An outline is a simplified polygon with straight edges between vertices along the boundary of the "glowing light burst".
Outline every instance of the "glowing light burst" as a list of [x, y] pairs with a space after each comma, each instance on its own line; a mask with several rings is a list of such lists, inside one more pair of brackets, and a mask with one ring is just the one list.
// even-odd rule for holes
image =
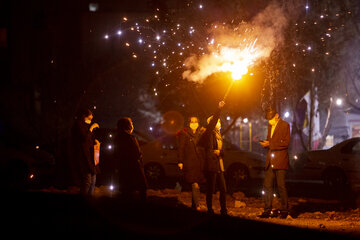
[[[260, 58], [268, 56], [268, 51], [266, 48], [256, 47], [257, 39], [256, 37], [240, 38], [229, 37], [227, 36], [217, 43], [215, 47], [209, 47], [208, 49], [209, 53], [200, 57], [194, 56], [190, 57], [185, 60], [185, 67], [187, 70], [183, 72], [183, 78], [195, 82], [202, 83], [206, 78], [215, 73], [220, 72], [230, 72], [233, 81], [241, 80], [242, 76], [248, 73], [248, 69]], [[230, 42], [232, 44], [225, 44]]]
[[221, 48], [218, 58], [221, 58], [224, 63], [220, 67], [219, 65], [219, 70], [223, 72], [231, 72], [231, 76], [233, 80], [240, 80], [244, 74], [247, 74], [249, 66], [251, 66], [254, 62], [260, 55], [256, 48], [254, 47], [257, 40], [255, 40], [248, 46], [243, 49], [237, 48], [233, 48], [225, 47]]

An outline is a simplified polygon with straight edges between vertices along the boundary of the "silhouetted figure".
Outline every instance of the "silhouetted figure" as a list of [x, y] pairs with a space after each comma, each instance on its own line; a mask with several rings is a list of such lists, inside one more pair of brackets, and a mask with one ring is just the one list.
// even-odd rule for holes
[[216, 186], [219, 188], [220, 193], [220, 197], [221, 215], [227, 215], [226, 200], [226, 184], [224, 174], [223, 153], [222, 149], [223, 141], [220, 132], [221, 123], [219, 118], [221, 110], [225, 104], [225, 101], [220, 101], [218, 109], [214, 115], [208, 119], [208, 125], [205, 131], [202, 135], [200, 139], [198, 144], [205, 148], [205, 164], [204, 169], [207, 183], [206, 204], [207, 202], [208, 213], [213, 214], [212, 201]]
[[80, 193], [86, 195], [93, 195], [95, 187], [96, 180], [96, 176], [100, 171], [99, 166], [95, 165], [94, 158], [94, 145], [100, 145], [99, 141], [95, 139], [93, 132], [94, 129], [100, 126], [96, 123], [90, 124], [93, 118], [93, 114], [90, 110], [86, 109], [86, 110], [81, 111], [72, 128], [72, 152], [73, 154], [72, 159], [75, 172], [79, 180], [80, 188]]
[[200, 194], [200, 188], [199, 184], [204, 183], [205, 179], [203, 172], [204, 168], [204, 149], [197, 145], [199, 139], [201, 135], [205, 129], [199, 126], [199, 119], [196, 117], [189, 117], [189, 126], [178, 132], [178, 164], [179, 168], [183, 171], [185, 180], [187, 183], [191, 184], [192, 188], [192, 209], [200, 210], [199, 202]]
[[[268, 149], [266, 157], [265, 169], [264, 188], [265, 193], [264, 194], [265, 205], [264, 212], [259, 216], [262, 218], [276, 217], [280, 214], [280, 218], [286, 218], [288, 215], [288, 198], [285, 180], [287, 170], [289, 167], [289, 162], [288, 149], [290, 141], [290, 128], [289, 124], [281, 119], [275, 109], [271, 108], [266, 111], [266, 118], [269, 122], [267, 140], [259, 142], [263, 147]], [[276, 212], [272, 211], [273, 190], [274, 184], [274, 180], [276, 180], [278, 192], [279, 192], [281, 203], [280, 213]]]
[[118, 120], [117, 125], [117, 134], [115, 140], [115, 156], [117, 163], [118, 161], [120, 191], [122, 196], [126, 199], [131, 199], [133, 194], [137, 191], [139, 191], [140, 197], [141, 200], [145, 201], [147, 197], [146, 191], [147, 189], [147, 182], [145, 177], [143, 164], [142, 159], [142, 154], [137, 139], [132, 134], [134, 128], [131, 118], [125, 117]]

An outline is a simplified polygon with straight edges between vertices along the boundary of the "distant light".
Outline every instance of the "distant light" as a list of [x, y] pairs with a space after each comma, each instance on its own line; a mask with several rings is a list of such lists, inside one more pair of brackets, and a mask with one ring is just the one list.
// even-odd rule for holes
[[339, 97], [336, 101], [336, 105], [339, 106], [343, 105], [342, 104], [342, 99], [340, 98]]
[[35, 178], [35, 175], [32, 173], [29, 174], [29, 179], [31, 179], [31, 180]]
[[273, 194], [273, 197], [276, 197], [276, 194]]
[[324, 18], [324, 15], [321, 15], [320, 17], [321, 19]]
[[109, 186], [110, 191], [113, 191], [114, 190], [114, 186], [112, 185]]
[[265, 195], [265, 191], [263, 189], [261, 192], [262, 195]]
[[141, 38], [137, 41], [141, 44], [143, 43], [143, 40]]
[[296, 160], [298, 159], [298, 156], [296, 155], [295, 154], [293, 158]]
[[118, 36], [122, 35], [122, 31], [120, 30], [118, 30], [117, 33], [117, 35], [120, 35]]
[[243, 121], [244, 123], [248, 123], [248, 118], [244, 118]]
[[95, 106], [93, 106], [93, 109], [96, 110], [98, 108]]
[[149, 130], [152, 131], [153, 131], [153, 129], [150, 125]]
[[112, 134], [109, 134], [109, 137], [112, 138]]
[[287, 118], [291, 115], [290, 114], [287, 110], [287, 112], [285, 112], [284, 117]]
[[108, 145], [108, 149], [111, 150], [112, 149], [112, 145]]
[[110, 36], [106, 34], [104, 37], [106, 39], [110, 38], [108, 37]]
[[203, 7], [202, 3], [201, 5], [200, 3], [199, 8], [202, 9]]
[[35, 148], [38, 149], [40, 148], [38, 144]]
[[99, 4], [97, 3], [89, 3], [89, 11], [92, 12], [96, 12], [98, 10], [99, 6]]
[[308, 46], [307, 50], [311, 50], [312, 49], [311, 46]]
[[306, 5], [305, 8], [306, 9], [308, 10], [309, 9], [309, 5]]
[[160, 40], [161, 37], [158, 35], [156, 37], [157, 40]]
[[232, 117], [228, 116], [227, 115], [226, 120], [230, 121], [228, 120], [231, 120], [231, 118]]

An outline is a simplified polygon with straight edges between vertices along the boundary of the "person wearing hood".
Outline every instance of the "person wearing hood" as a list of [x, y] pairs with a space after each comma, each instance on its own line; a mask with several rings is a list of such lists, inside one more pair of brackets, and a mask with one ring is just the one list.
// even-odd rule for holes
[[198, 117], [193, 116], [189, 118], [189, 126], [185, 128], [177, 133], [178, 143], [178, 163], [179, 169], [183, 171], [184, 177], [187, 183], [191, 184], [192, 190], [192, 208], [196, 210], [200, 210], [199, 200], [200, 196], [200, 184], [205, 182], [205, 178], [203, 173], [204, 159], [204, 151], [202, 147], [197, 146], [198, 141], [201, 135], [205, 129], [199, 126], [199, 121]]
[[[264, 199], [265, 203], [264, 212], [259, 216], [262, 218], [276, 217], [285, 218], [289, 215], [288, 202], [288, 196], [285, 181], [287, 170], [289, 167], [289, 160], [288, 149], [290, 142], [290, 125], [285, 121], [280, 118], [278, 112], [273, 108], [269, 108], [266, 112], [265, 118], [269, 121], [267, 139], [264, 141], [260, 141], [261, 146], [267, 149], [267, 152], [265, 166], [264, 191]], [[280, 196], [281, 208], [279, 211], [273, 211], [272, 207], [274, 180], [276, 180], [276, 185]]]

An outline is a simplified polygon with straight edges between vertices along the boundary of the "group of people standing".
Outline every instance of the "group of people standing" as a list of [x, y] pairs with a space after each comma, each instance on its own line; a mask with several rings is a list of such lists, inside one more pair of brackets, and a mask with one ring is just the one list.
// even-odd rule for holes
[[[177, 133], [178, 145], [178, 167], [183, 173], [185, 181], [191, 185], [192, 191], [192, 208], [200, 211], [200, 185], [206, 183], [206, 198], [207, 212], [213, 215], [213, 195], [218, 188], [220, 194], [220, 215], [227, 215], [226, 196], [227, 189], [225, 177], [223, 142], [220, 130], [221, 126], [220, 113], [226, 102], [220, 101], [216, 113], [207, 119], [207, 124], [206, 128], [200, 126], [198, 117], [194, 116], [189, 117], [188, 126]], [[288, 123], [281, 119], [273, 107], [266, 111], [266, 118], [269, 122], [267, 139], [259, 143], [268, 150], [266, 157], [264, 187], [265, 193], [264, 200], [265, 204], [264, 211], [259, 217], [263, 218], [276, 217], [285, 218], [289, 215], [287, 190], [285, 184], [286, 171], [289, 166], [288, 148], [290, 141], [290, 128]], [[137, 139], [132, 134], [134, 127], [130, 118], [124, 117], [117, 122], [117, 132], [114, 145], [115, 159], [118, 164], [120, 191], [125, 198], [131, 198], [134, 192], [138, 192], [141, 200], [145, 201], [147, 197], [146, 192], [148, 187], [144, 171], [141, 151]], [[93, 129], [100, 127], [97, 123], [90, 124], [93, 117], [91, 111], [85, 110], [73, 126], [74, 154], [81, 177], [80, 192], [86, 195], [92, 195], [95, 187], [96, 174], [100, 171], [94, 160], [93, 155], [94, 146], [99, 146], [100, 142], [94, 138]], [[274, 184], [275, 179], [281, 201], [281, 209], [276, 212], [272, 210]]]
[[[191, 185], [192, 189], [192, 207], [197, 210], [200, 210], [199, 199], [200, 192], [199, 185], [206, 182], [206, 203], [208, 213], [213, 214], [214, 213], [212, 205], [214, 189], [218, 188], [220, 193], [219, 199], [221, 208], [220, 213], [227, 216], [226, 197], [227, 188], [224, 173], [225, 172], [223, 158], [224, 154], [222, 137], [220, 132], [221, 124], [219, 117], [225, 102], [222, 101], [214, 115], [207, 119], [208, 124], [206, 128], [200, 127], [198, 118], [194, 116], [189, 117], [189, 126], [178, 132], [178, 144], [178, 165], [184, 174], [185, 181]], [[288, 149], [290, 141], [290, 127], [288, 123], [280, 118], [278, 113], [273, 107], [266, 110], [265, 118], [269, 121], [267, 139], [259, 143], [268, 150], [266, 156], [264, 186], [264, 200], [265, 204], [264, 211], [259, 217], [264, 218], [276, 217], [285, 218], [288, 216], [289, 212], [287, 191], [285, 182], [286, 172], [289, 167], [289, 162]], [[272, 205], [275, 181], [280, 196], [281, 204], [280, 210], [272, 211]]]
[[[115, 138], [114, 151], [114, 155], [117, 165], [115, 166], [119, 171], [119, 184], [122, 197], [126, 200], [131, 200], [135, 192], [138, 192], [140, 200], [145, 201], [147, 197], [146, 192], [148, 186], [145, 176], [142, 159], [142, 154], [137, 140], [132, 134], [134, 127], [131, 119], [127, 117], [123, 117], [118, 120], [117, 125], [117, 133]], [[96, 176], [100, 171], [99, 164], [95, 160], [96, 156], [94, 150], [100, 146], [100, 142], [95, 137], [93, 130], [100, 127], [97, 123], [91, 123], [94, 114], [87, 109], [80, 112], [72, 128], [72, 158], [74, 171], [80, 188], [80, 193], [86, 196], [93, 196], [96, 182]]]
[[206, 182], [207, 189], [206, 196], [207, 211], [212, 214], [214, 213], [212, 205], [213, 197], [216, 188], [217, 186], [220, 192], [220, 203], [221, 209], [220, 213], [223, 215], [227, 215], [226, 199], [226, 185], [224, 173], [223, 154], [223, 144], [222, 137], [220, 133], [221, 124], [220, 119], [220, 114], [221, 110], [225, 104], [225, 102], [221, 101], [215, 114], [207, 119], [208, 124], [206, 128], [200, 127], [198, 118], [194, 116], [189, 118], [189, 126], [182, 130], [177, 134], [178, 138], [178, 162], [179, 168], [183, 170], [185, 181], [191, 184], [192, 188], [192, 207], [197, 210], [200, 210], [199, 198], [200, 192], [199, 185]]

